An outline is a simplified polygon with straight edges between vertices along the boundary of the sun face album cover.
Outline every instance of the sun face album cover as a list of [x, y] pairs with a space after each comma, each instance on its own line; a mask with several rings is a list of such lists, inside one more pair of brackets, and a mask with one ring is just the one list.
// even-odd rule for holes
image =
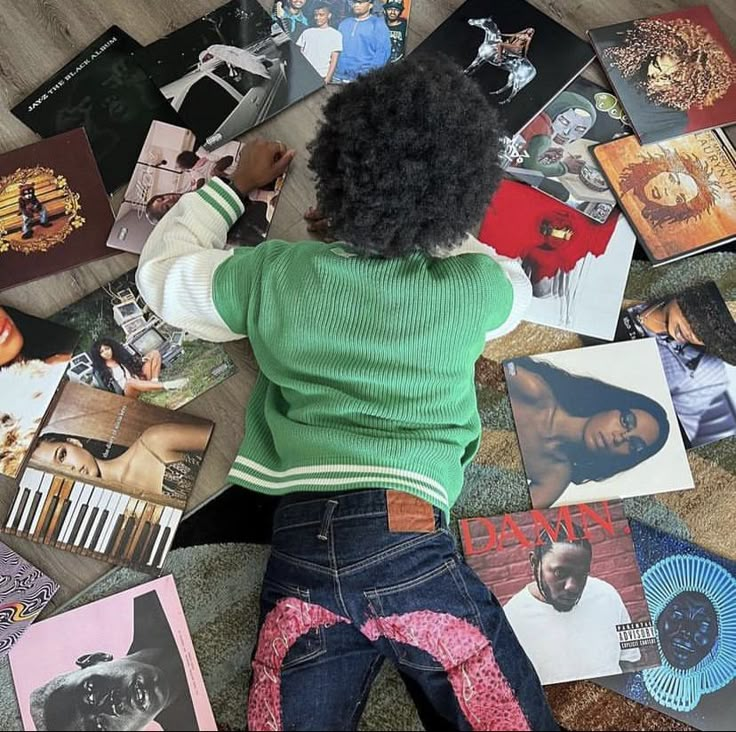
[[118, 27], [112, 26], [43, 85], [36, 89], [12, 109], [13, 114], [44, 138], [79, 127], [85, 128], [108, 193], [112, 192], [129, 179], [137, 156], [152, 121], [156, 119], [174, 124], [180, 124], [178, 117], [131, 55], [140, 45]]
[[595, 144], [608, 141], [631, 132], [626, 115], [616, 97], [598, 85], [578, 76], [558, 95], [518, 134], [506, 140], [501, 163], [509, 176], [532, 186], [601, 223], [606, 221], [615, 206], [616, 201], [592, 154], [592, 148]]
[[694, 484], [656, 344], [647, 339], [518, 358], [503, 362], [522, 457], [533, 507], [538, 508], [653, 494], [693, 488]]
[[113, 222], [112, 210], [84, 130], [78, 129], [0, 155], [0, 290], [55, 273], [111, 254], [103, 244]]
[[617, 340], [651, 338], [656, 343], [678, 419], [689, 446], [697, 447], [736, 435], [736, 323], [714, 282], [709, 282], [657, 300], [629, 307], [622, 312], [616, 336]]
[[728, 125], [736, 121], [736, 54], [719, 27], [709, 7], [702, 5], [665, 14], [616, 24], [588, 31], [600, 61], [642, 144], [658, 142], [692, 132]]
[[609, 340], [613, 339], [636, 238], [624, 217], [619, 214], [612, 216], [603, 224], [594, 223], [591, 219], [530, 187], [515, 181], [503, 180], [492, 200], [480, 229], [479, 239], [500, 254], [520, 261], [532, 283], [533, 293], [532, 304], [525, 316], [527, 320]]
[[212, 151], [322, 87], [324, 82], [278, 23], [274, 21], [256, 0], [233, 0], [220, 8], [136, 52], [135, 56], [189, 129], [193, 131], [207, 151]]
[[515, 134], [531, 121], [570, 80], [589, 64], [594, 56], [591, 46], [528, 3], [517, 0], [468, 0], [422, 42], [414, 52], [444, 53], [454, 60], [487, 91], [492, 102], [500, 105], [509, 135]]
[[670, 536], [632, 519], [631, 529], [645, 594], [651, 611], [662, 662], [660, 667], [595, 680], [599, 684], [701, 730], [731, 730], [736, 715], [736, 562], [715, 555], [685, 540]]
[[272, 7], [272, 18], [280, 23], [325, 83], [345, 83], [368, 71], [402, 59], [405, 55], [411, 0], [377, 0], [369, 4], [353, 3], [348, 0], [275, 0]]
[[460, 520], [460, 529], [465, 560], [498, 599], [516, 635], [538, 674], [542, 685], [612, 675], [660, 665], [660, 660], [628, 524], [621, 501], [570, 506], [544, 511], [535, 510], [488, 518], [484, 517]]
[[25, 730], [150, 729], [177, 730], [212, 730], [217, 728], [173, 578], [166, 576], [55, 616], [32, 626], [23, 642], [10, 653], [10, 668]]
[[736, 236], [736, 150], [722, 130], [711, 130], [690, 135], [656, 145], [642, 147], [633, 135], [596, 146], [594, 153], [621, 207], [628, 218], [649, 258], [655, 266], [691, 255], [733, 240]]
[[234, 374], [238, 369], [221, 345], [192, 338], [186, 332], [173, 328], [162, 321], [150, 310], [139, 294], [135, 282], [135, 271], [132, 270], [57, 313], [51, 318], [54, 322], [71, 326], [82, 334], [66, 375], [71, 381], [111, 392], [169, 409], [177, 409]]
[[[139, 254], [150, 233], [163, 216], [185, 193], [197, 190], [215, 175], [232, 175], [240, 159], [242, 143], [233, 141], [220, 147], [213, 154], [197, 147], [195, 137], [191, 131], [154, 120], [141, 151], [107, 243], [109, 247]], [[267, 188], [251, 191], [244, 215], [237, 221], [228, 234], [229, 246], [255, 245], [266, 239], [269, 227], [286, 177], [285, 173]]]
[[45, 607], [59, 588], [58, 584], [37, 569], [0, 541], [0, 659], [4, 658]]
[[13, 308], [0, 306], [0, 474], [13, 478], [18, 474], [43, 418], [59, 387], [79, 339], [79, 333], [70, 328], [27, 315]]

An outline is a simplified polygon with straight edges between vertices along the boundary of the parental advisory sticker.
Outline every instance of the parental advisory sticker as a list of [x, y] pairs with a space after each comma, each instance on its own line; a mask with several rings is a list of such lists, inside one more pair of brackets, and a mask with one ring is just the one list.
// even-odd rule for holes
[[626, 624], [621, 624], [616, 626], [618, 634], [620, 647], [622, 649], [639, 648], [656, 644], [656, 638], [654, 629], [651, 621], [645, 621], [643, 622], [634, 622]]

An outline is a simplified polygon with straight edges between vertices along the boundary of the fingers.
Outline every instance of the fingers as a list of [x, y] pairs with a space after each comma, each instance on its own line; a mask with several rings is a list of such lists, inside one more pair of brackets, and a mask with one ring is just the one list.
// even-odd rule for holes
[[281, 176], [288, 168], [291, 162], [294, 158], [297, 151], [293, 150], [286, 150], [285, 152], [279, 153], [280, 157], [276, 161], [273, 166], [274, 178]]
[[313, 221], [323, 219], [325, 218], [324, 214], [316, 207], [311, 207], [304, 213], [304, 218], [308, 221]]

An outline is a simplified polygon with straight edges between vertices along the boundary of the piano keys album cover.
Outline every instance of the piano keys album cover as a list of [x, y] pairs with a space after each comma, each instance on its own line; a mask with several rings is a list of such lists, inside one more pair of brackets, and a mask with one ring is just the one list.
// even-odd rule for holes
[[212, 422], [176, 411], [165, 410], [117, 395], [67, 382], [32, 448], [28, 467], [21, 478], [4, 524], [5, 531], [37, 542], [88, 555], [113, 563], [132, 565], [148, 571], [161, 568], [196, 481], [214, 426]]
[[71, 381], [125, 396], [168, 409], [177, 409], [234, 374], [238, 370], [222, 345], [199, 340], [163, 322], [150, 310], [139, 294], [135, 282], [135, 271], [131, 270], [52, 316], [54, 322], [74, 327], [82, 334], [66, 374]]
[[59, 585], [0, 541], [0, 659], [4, 658], [7, 654], [45, 607], [59, 588]]
[[544, 511], [534, 510], [487, 518], [483, 517], [460, 520], [460, 529], [465, 560], [498, 599], [516, 635], [544, 685], [619, 674], [660, 665], [653, 627], [622, 501], [565, 506]]
[[70, 328], [28, 315], [13, 308], [0, 305], [0, 474], [13, 478], [18, 474], [33, 440], [41, 425], [42, 420], [58, 389], [78, 341], [80, 334]]
[[108, 193], [112, 193], [128, 180], [137, 156], [153, 119], [178, 124], [180, 119], [146, 74], [134, 60], [132, 54], [139, 44], [118, 27], [113, 26], [95, 40], [57, 73], [19, 102], [11, 111], [18, 118], [41, 136], [46, 137], [81, 127], [85, 129]]
[[517, 181], [504, 180], [491, 201], [480, 230], [479, 239], [501, 255], [519, 260], [532, 283], [533, 295], [531, 305], [525, 316], [526, 320], [607, 340], [613, 339], [636, 240], [633, 231], [624, 217], [618, 211], [601, 224], [549, 196]]
[[25, 730], [102, 730], [115, 729], [138, 730], [213, 730], [217, 728], [186, 620], [173, 578], [166, 576], [63, 613], [35, 624], [10, 655], [10, 670]]
[[282, 28], [256, 0], [232, 0], [219, 8], [137, 51], [135, 57], [181, 118], [185, 126], [193, 131], [206, 150], [212, 151], [323, 87], [323, 80]]
[[[139, 254], [149, 235], [167, 211], [186, 193], [197, 190], [214, 176], [223, 175], [231, 176], [237, 167], [243, 145], [235, 141], [225, 144], [212, 153], [197, 147], [196, 138], [190, 130], [154, 120], [138, 158], [107, 243], [108, 247]], [[265, 240], [286, 177], [286, 172], [266, 188], [249, 191], [245, 212], [235, 223], [228, 233], [228, 246], [255, 245]]]
[[0, 290], [56, 273], [111, 254], [104, 242], [113, 223], [112, 211], [84, 129], [74, 130], [0, 155]]

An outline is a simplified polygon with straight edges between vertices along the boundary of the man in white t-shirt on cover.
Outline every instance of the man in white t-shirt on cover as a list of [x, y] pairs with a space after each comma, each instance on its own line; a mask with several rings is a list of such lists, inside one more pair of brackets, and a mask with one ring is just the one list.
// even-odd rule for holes
[[611, 675], [633, 670], [642, 656], [637, 648], [621, 649], [616, 626], [631, 622], [629, 614], [618, 592], [611, 584], [589, 575], [592, 561], [592, 548], [580, 527], [572, 522], [573, 537], [569, 535], [567, 525], [561, 524], [554, 539], [544, 530], [540, 531], [537, 544], [529, 556], [534, 579], [507, 602], [504, 611], [517, 637], [535, 668], [543, 684]]
[[314, 26], [303, 31], [296, 42], [305, 57], [327, 83], [331, 82], [343, 45], [342, 34], [336, 29], [330, 26], [331, 14], [330, 7], [327, 2], [317, 2], [314, 6]]

